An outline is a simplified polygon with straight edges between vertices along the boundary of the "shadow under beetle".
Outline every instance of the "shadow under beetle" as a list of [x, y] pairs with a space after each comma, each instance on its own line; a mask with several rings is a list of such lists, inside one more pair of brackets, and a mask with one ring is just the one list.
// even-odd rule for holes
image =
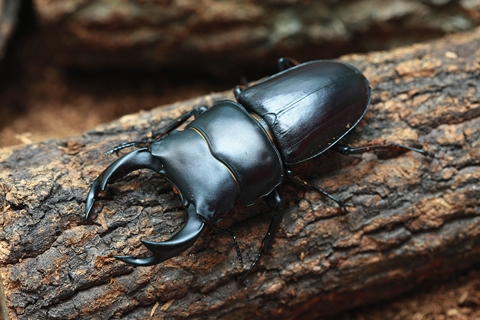
[[[237, 202], [249, 206], [262, 197], [274, 214], [258, 254], [243, 279], [254, 267], [262, 255], [270, 250], [284, 213], [277, 187], [287, 179], [303, 186], [313, 188], [343, 206], [343, 203], [319, 188], [296, 176], [288, 166], [309, 160], [331, 148], [345, 155], [379, 149], [394, 149], [409, 150], [429, 155], [423, 150], [395, 144], [372, 145], [355, 148], [338, 144], [339, 140], [355, 127], [364, 115], [370, 102], [371, 90], [368, 81], [360, 71], [346, 63], [331, 61], [313, 61], [301, 64], [289, 58], [281, 58], [278, 62], [280, 72], [244, 89], [237, 87], [233, 91], [238, 102], [227, 100], [217, 102], [210, 108], [201, 106], [184, 114], [154, 135], [155, 139], [121, 144], [107, 153], [115, 153], [127, 147], [135, 146], [140, 148], [125, 155], [118, 159], [99, 175], [92, 185], [86, 200], [86, 218], [88, 219], [99, 191], [105, 189], [107, 184], [121, 178], [130, 172], [144, 168], [152, 169], [173, 184], [178, 191], [188, 214], [187, 222], [183, 229], [165, 242], [141, 241], [152, 253], [150, 257], [116, 256], [120, 260], [138, 266], [147, 266], [159, 263], [179, 254], [191, 246], [199, 236], [206, 224], [216, 224]], [[181, 131], [175, 130], [193, 116], [195, 118]], [[239, 249], [234, 237], [235, 243], [240, 262]]]

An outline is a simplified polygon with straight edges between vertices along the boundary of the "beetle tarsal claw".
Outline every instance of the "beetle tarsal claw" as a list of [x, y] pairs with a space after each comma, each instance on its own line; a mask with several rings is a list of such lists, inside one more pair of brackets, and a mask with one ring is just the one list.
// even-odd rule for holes
[[133, 171], [144, 168], [151, 169], [157, 172], [162, 169], [162, 165], [158, 158], [154, 157], [147, 148], [143, 148], [131, 152], [118, 159], [102, 172], [94, 182], [87, 196], [86, 205], [86, 219], [88, 219], [91, 211], [99, 192], [105, 190], [107, 184], [123, 177]]
[[143, 258], [138, 258], [134, 256], [116, 256], [115, 258], [130, 264], [138, 266], [148, 266], [160, 263], [177, 255], [189, 248], [197, 239], [201, 233], [205, 225], [198, 214], [196, 213], [195, 206], [191, 205], [187, 208], [188, 212], [187, 222], [182, 230], [168, 240], [161, 242], [156, 242], [145, 240], [141, 240], [142, 244], [148, 248], [153, 254], [152, 256]]

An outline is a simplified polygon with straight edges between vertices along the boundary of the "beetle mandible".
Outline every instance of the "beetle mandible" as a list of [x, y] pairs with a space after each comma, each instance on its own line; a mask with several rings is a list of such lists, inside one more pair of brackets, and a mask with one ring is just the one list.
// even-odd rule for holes
[[[270, 250], [283, 217], [282, 200], [277, 188], [286, 178], [300, 185], [315, 188], [341, 205], [341, 201], [295, 175], [289, 166], [312, 159], [330, 148], [345, 154], [359, 153], [377, 149], [400, 149], [413, 151], [428, 155], [424, 150], [396, 144], [373, 145], [355, 148], [339, 144], [339, 140], [355, 127], [363, 117], [370, 103], [371, 91], [368, 81], [361, 72], [349, 64], [326, 60], [313, 61], [301, 64], [290, 58], [281, 58], [278, 62], [280, 72], [244, 89], [235, 87], [234, 92], [237, 102], [226, 100], [217, 102], [210, 108], [202, 106], [185, 113], [165, 128], [154, 134], [155, 139], [122, 144], [106, 153], [113, 153], [127, 147], [135, 146], [140, 148], [119, 158], [104, 171], [99, 176], [93, 183], [86, 200], [86, 218], [88, 219], [99, 192], [105, 190], [107, 184], [121, 178], [130, 172], [143, 168], [152, 169], [173, 184], [178, 191], [188, 214], [187, 221], [183, 229], [165, 242], [141, 241], [152, 253], [150, 257], [116, 256], [120, 260], [138, 266], [147, 266], [159, 263], [179, 254], [191, 246], [200, 235], [206, 224], [215, 225], [237, 202], [248, 206], [263, 198], [274, 214], [258, 254], [243, 279], [254, 267], [262, 255]], [[175, 130], [191, 117], [195, 118], [182, 130]]]

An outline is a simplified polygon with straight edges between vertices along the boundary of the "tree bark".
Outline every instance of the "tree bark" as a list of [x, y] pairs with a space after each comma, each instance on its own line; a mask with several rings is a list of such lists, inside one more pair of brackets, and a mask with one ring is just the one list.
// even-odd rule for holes
[[[241, 319], [251, 317], [262, 319], [274, 317], [305, 319], [336, 314], [347, 309], [396, 296], [420, 285], [423, 281], [469, 268], [480, 262], [480, 192], [478, 188], [480, 156], [480, 85], [480, 28], [472, 32], [449, 36], [435, 42], [364, 55], [350, 55], [340, 59], [354, 65], [365, 73], [373, 88], [372, 103], [365, 117], [346, 140], [352, 145], [386, 141], [421, 145], [436, 156], [432, 159], [412, 152], [397, 154], [366, 153], [360, 156], [343, 156], [329, 151], [316, 159], [294, 167], [295, 171], [333, 195], [347, 202], [347, 209], [343, 210], [317, 193], [286, 184], [282, 188], [286, 210], [286, 216], [269, 255], [264, 257], [244, 286], [235, 280], [246, 271], [239, 266], [231, 236], [208, 227], [193, 246], [182, 254], [156, 266], [136, 268], [115, 260], [112, 255], [147, 254], [139, 239], [161, 240], [176, 232], [184, 221], [184, 209], [169, 184], [150, 171], [138, 171], [109, 186], [95, 205], [92, 220], [84, 220], [85, 198], [92, 180], [117, 157], [102, 157], [102, 153], [121, 142], [139, 139], [199, 104], [211, 105], [222, 98], [234, 99], [230, 92], [211, 95], [128, 116], [94, 129], [79, 137], [2, 149], [0, 153], [0, 185], [3, 214], [0, 218], [0, 270], [3, 282], [7, 312], [11, 319], [204, 318]], [[219, 225], [236, 233], [246, 265], [255, 257], [270, 220], [267, 207], [261, 202], [249, 208], [238, 206]]]

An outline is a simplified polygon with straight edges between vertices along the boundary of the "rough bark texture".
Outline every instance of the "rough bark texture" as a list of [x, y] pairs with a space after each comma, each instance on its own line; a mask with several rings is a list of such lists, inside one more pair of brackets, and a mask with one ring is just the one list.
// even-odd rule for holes
[[[48, 319], [165, 318], [247, 318], [266, 319], [275, 316], [302, 319], [336, 314], [347, 309], [398, 295], [437, 275], [447, 275], [480, 263], [480, 168], [480, 86], [480, 28], [473, 32], [451, 36], [435, 42], [384, 52], [343, 57], [365, 73], [373, 88], [372, 104], [364, 119], [347, 139], [350, 144], [358, 145], [373, 141], [417, 142], [436, 155], [432, 160], [417, 154], [342, 156], [331, 152], [293, 169], [349, 204], [347, 213], [316, 193], [285, 184], [283, 189], [287, 214], [270, 255], [265, 257], [243, 287], [234, 280], [244, 272], [238, 265], [231, 237], [209, 227], [194, 246], [179, 256], [154, 267], [135, 268], [112, 259], [113, 254], [143, 254], [147, 252], [139, 243], [142, 238], [160, 240], [180, 229], [184, 214], [178, 197], [167, 183], [151, 172], [137, 172], [110, 186], [96, 205], [93, 220], [84, 221], [84, 202], [90, 183], [116, 157], [102, 158], [100, 154], [116, 144], [141, 137], [197, 104], [211, 104], [219, 99], [232, 98], [230, 93], [216, 94], [129, 116], [86, 133], [82, 137], [2, 149], [0, 155], [0, 195], [4, 211], [0, 219], [0, 268], [9, 316], [13, 319]], [[237, 207], [220, 225], [236, 232], [246, 263], [254, 258], [269, 223], [268, 210], [262, 202], [252, 207]]]
[[223, 77], [242, 76], [246, 67], [269, 65], [272, 56], [293, 56], [303, 61], [320, 57], [331, 58], [350, 52], [372, 51], [422, 41], [456, 31], [471, 29], [480, 22], [480, 4], [474, 0], [451, 1], [447, 0], [408, 0], [386, 1], [381, 0], [323, 1], [285, 0], [255, 1], [250, 0], [234, 1], [203, 0], [199, 1], [169, 0], [157, 1], [52, 0], [34, 0], [45, 37], [58, 62], [65, 66], [85, 68], [114, 67], [152, 70], [152, 68], [198, 70]]

